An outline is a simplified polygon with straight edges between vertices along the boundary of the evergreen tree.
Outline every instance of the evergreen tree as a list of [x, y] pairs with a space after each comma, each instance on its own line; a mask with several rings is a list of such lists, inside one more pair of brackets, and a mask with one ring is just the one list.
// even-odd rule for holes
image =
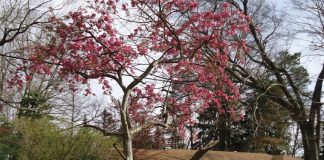
[[46, 113], [51, 107], [51, 105], [47, 103], [47, 99], [41, 92], [37, 91], [29, 91], [24, 94], [20, 102], [20, 107], [18, 110], [18, 114], [17, 112], [18, 117], [22, 117], [39, 118], [43, 117]]

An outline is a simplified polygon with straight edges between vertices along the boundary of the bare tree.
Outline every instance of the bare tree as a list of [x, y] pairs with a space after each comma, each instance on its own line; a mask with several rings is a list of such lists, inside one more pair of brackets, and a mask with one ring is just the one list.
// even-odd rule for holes
[[45, 22], [41, 19], [49, 12], [48, 8], [45, 12], [41, 12], [41, 9], [45, 7], [50, 1], [42, 1], [37, 3], [33, 3], [29, 1], [25, 0], [3, 0], [0, 5], [1, 9], [0, 14], [0, 45], [1, 49], [0, 53], [1, 71], [0, 75], [1, 79], [0, 84], [0, 98], [2, 102], [2, 109], [8, 111], [12, 108], [3, 108], [3, 105], [15, 106], [19, 105], [19, 101], [13, 100], [20, 95], [15, 93], [22, 93], [14, 89], [8, 89], [8, 79], [12, 78], [15, 69], [21, 65], [21, 61], [25, 59], [22, 50], [26, 46], [31, 44], [36, 38], [37, 27], [38, 26]]
[[[69, 109], [66, 104], [62, 108], [62, 105], [56, 105], [54, 101], [63, 97], [67, 99], [71, 97], [66, 95], [70, 93], [67, 85], [61, 82], [57, 75], [57, 65], [53, 65], [49, 68], [54, 71], [52, 75], [37, 75], [32, 72], [25, 69], [26, 65], [31, 63], [28, 51], [30, 47], [41, 42], [48, 41], [47, 36], [43, 29], [48, 22], [49, 17], [62, 12], [66, 12], [64, 9], [73, 2], [70, 0], [64, 0], [59, 4], [54, 4], [54, 1], [50, 0], [33, 1], [29, 0], [3, 0], [0, 4], [0, 106], [2, 114], [8, 118], [14, 118], [17, 110], [34, 110], [38, 108], [22, 108], [21, 103], [22, 97], [28, 93], [32, 92], [41, 94], [42, 96], [50, 105], [55, 107], [44, 112], [44, 114], [52, 114], [56, 116], [60, 106], [60, 110]], [[21, 70], [22, 77], [17, 79], [17, 70]], [[18, 83], [20, 87], [11, 86]], [[22, 81], [27, 79], [26, 84]], [[76, 96], [82, 95], [79, 92]], [[74, 120], [76, 120], [74, 114]]]
[[[319, 160], [319, 145], [320, 115], [320, 109], [321, 105], [320, 100], [322, 85], [322, 80], [324, 77], [324, 67], [319, 76], [314, 89], [311, 100], [312, 101], [310, 111], [307, 110], [307, 95], [302, 88], [298, 85], [299, 81], [288, 69], [278, 64], [272, 55], [270, 50], [268, 48], [268, 39], [273, 36], [277, 29], [274, 27], [272, 32], [266, 36], [262, 35], [257, 27], [258, 23], [252, 18], [249, 24], [250, 35], [253, 41], [253, 45], [249, 48], [256, 52], [253, 56], [247, 52], [247, 61], [263, 68], [264, 68], [264, 72], [271, 73], [271, 77], [275, 82], [269, 85], [265, 85], [260, 82], [259, 77], [252, 71], [247, 68], [243, 65], [239, 64], [236, 60], [232, 59], [233, 66], [227, 70], [236, 80], [257, 90], [264, 96], [268, 97], [273, 101], [277, 103], [289, 111], [292, 119], [297, 122], [300, 128], [302, 136], [305, 158], [307, 160]], [[249, 0], [244, 0], [239, 2], [228, 1], [234, 6], [242, 11], [246, 16], [250, 16]], [[280, 92], [280, 96], [270, 91], [274, 88]], [[279, 52], [275, 52], [275, 54], [280, 54]]]
[[299, 33], [305, 33], [311, 38], [311, 42], [314, 48], [323, 50], [324, 48], [324, 2], [321, 0], [307, 0], [301, 1], [293, 0], [297, 9], [298, 9], [302, 16], [297, 20], [296, 21], [299, 26], [297, 29], [298, 29]]

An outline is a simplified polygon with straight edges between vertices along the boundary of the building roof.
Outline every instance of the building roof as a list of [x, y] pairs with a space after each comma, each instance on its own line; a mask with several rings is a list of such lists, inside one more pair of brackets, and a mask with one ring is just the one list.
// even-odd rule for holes
[[[256, 153], [238, 152], [234, 152], [214, 151], [210, 151], [205, 154], [201, 160], [216, 160], [214, 159], [221, 160], [302, 160], [299, 158], [292, 157], [288, 156], [280, 155], [275, 156], [267, 154], [261, 153]], [[134, 154], [140, 157], [140, 159], [144, 159], [165, 160], [186, 160], [190, 159], [195, 152], [195, 150], [181, 150], [174, 149], [170, 150], [140, 150], [136, 153]]]

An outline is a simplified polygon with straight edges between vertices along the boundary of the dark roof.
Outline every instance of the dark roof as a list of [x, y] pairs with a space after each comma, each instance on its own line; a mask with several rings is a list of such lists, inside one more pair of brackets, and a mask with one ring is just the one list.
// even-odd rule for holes
[[[275, 156], [267, 154], [261, 153], [255, 153], [239, 152], [235, 152], [213, 151], [209, 151], [203, 156], [202, 160], [213, 160], [217, 159], [224, 160], [300, 160], [302, 159], [288, 156], [279, 155]], [[174, 149], [170, 150], [140, 150], [136, 153], [134, 154], [144, 159], [165, 160], [187, 160], [191, 158], [191, 157], [195, 152], [195, 150], [179, 150]]]

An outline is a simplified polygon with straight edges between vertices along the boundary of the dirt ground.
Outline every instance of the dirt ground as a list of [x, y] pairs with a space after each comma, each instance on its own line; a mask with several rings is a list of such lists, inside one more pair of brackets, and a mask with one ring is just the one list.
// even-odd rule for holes
[[[256, 153], [234, 152], [212, 151], [208, 151], [201, 160], [301, 160], [300, 158], [296, 158], [288, 156], [278, 155], [280, 156], [273, 156], [268, 154]], [[149, 150], [151, 151], [145, 150], [138, 150], [135, 154], [137, 160], [187, 160], [191, 158], [191, 156], [196, 152], [193, 150]]]

